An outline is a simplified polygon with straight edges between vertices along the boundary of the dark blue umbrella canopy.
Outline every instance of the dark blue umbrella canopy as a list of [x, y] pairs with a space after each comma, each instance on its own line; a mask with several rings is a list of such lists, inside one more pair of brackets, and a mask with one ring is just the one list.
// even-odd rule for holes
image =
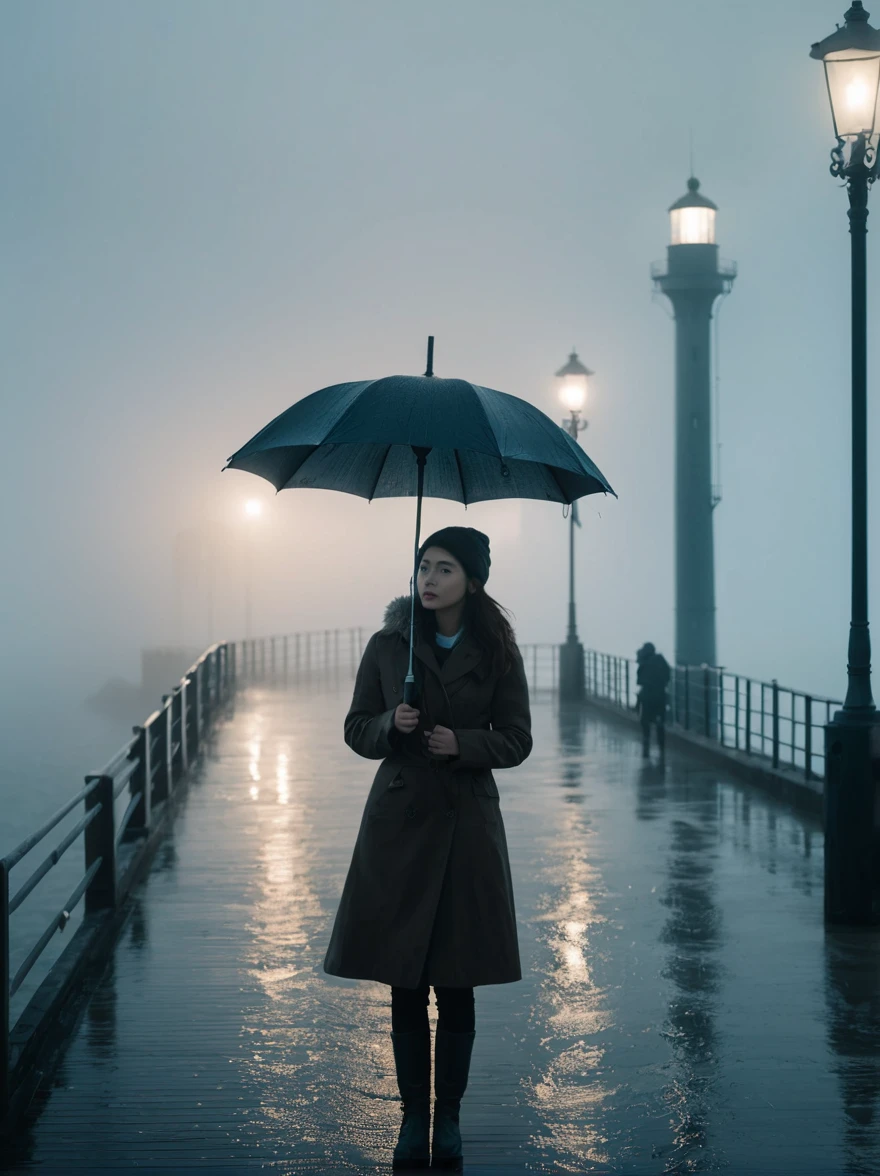
[[595, 492], [615, 493], [600, 471], [568, 433], [532, 404], [514, 396], [457, 379], [396, 375], [375, 380], [340, 383], [309, 394], [275, 418], [230, 458], [226, 467], [245, 470], [267, 479], [277, 490], [302, 487], [330, 489], [354, 494], [367, 499], [420, 495], [414, 446], [430, 450], [425, 465], [422, 495], [467, 503], [504, 498], [528, 498], [566, 503]]
[[[379, 497], [417, 497], [414, 557], [418, 554], [422, 496], [451, 499], [466, 504], [493, 499], [526, 498], [568, 503], [593, 492], [615, 492], [572, 437], [538, 409], [520, 398], [461, 380], [433, 377], [433, 336], [429, 338], [426, 376], [397, 376], [334, 385], [308, 395], [273, 420], [230, 458], [226, 467], [249, 471], [269, 481], [277, 489], [304, 487], [348, 492], [370, 500]], [[404, 702], [414, 706], [418, 695], [412, 667], [416, 571], [411, 579], [410, 666], [404, 682]]]

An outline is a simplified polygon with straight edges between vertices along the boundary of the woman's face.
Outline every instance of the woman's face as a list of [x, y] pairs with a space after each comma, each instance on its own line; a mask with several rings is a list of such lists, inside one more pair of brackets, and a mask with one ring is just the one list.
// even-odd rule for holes
[[417, 586], [422, 606], [428, 609], [435, 610], [452, 606], [463, 600], [468, 588], [468, 582], [464, 569], [451, 553], [440, 547], [433, 546], [426, 549], [418, 570]]

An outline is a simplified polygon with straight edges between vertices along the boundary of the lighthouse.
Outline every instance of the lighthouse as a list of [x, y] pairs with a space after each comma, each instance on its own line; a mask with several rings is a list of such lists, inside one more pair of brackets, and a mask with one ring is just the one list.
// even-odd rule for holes
[[732, 263], [720, 262], [715, 237], [716, 205], [701, 193], [698, 179], [690, 177], [687, 194], [670, 206], [670, 238], [666, 262], [652, 266], [653, 283], [669, 298], [674, 311], [676, 336], [675, 363], [675, 654], [677, 665], [716, 665], [716, 639], [713, 512], [717, 502], [712, 479], [711, 365], [710, 326], [716, 300], [731, 289], [737, 268]]

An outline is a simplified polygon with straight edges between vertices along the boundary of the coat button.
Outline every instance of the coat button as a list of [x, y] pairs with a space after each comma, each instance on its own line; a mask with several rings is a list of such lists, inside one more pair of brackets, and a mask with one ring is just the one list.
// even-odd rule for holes
[[450, 809], [446, 811], [446, 815], [449, 819], [450, 818], [454, 817], [455, 813], [455, 809]]
[[392, 691], [393, 693], [397, 693], [398, 691], [398, 687], [394, 686], [392, 686]]

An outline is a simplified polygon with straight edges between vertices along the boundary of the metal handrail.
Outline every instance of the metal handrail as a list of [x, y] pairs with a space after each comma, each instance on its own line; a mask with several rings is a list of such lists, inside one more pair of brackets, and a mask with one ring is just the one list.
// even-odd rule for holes
[[[715, 740], [724, 747], [769, 760], [774, 769], [781, 766], [802, 772], [806, 780], [824, 778], [824, 727], [830, 721], [832, 709], [842, 706], [840, 701], [780, 686], [777, 680], [768, 682], [728, 672], [725, 667], [673, 665], [668, 691], [668, 711], [673, 725]], [[585, 649], [586, 693], [613, 702], [627, 710], [633, 709], [637, 664], [635, 660]]]
[[103, 857], [98, 857], [91, 865], [62, 908], [53, 918], [12, 979], [9, 988], [10, 998], [15, 993], [52, 938], [56, 930], [65, 926], [69, 920], [71, 911], [76, 907], [94, 877], [103, 863]]
[[[203, 653], [143, 725], [134, 728], [134, 737], [110, 759], [101, 772], [86, 774], [84, 786], [43, 824], [0, 860], [0, 1120], [5, 1117], [16, 1081], [21, 1077], [11, 1071], [9, 1003], [58, 930], [63, 930], [80, 899], [85, 897], [86, 915], [116, 908], [132, 884], [133, 865], [131, 856], [125, 870], [118, 869], [121, 843], [148, 837], [154, 822], [154, 810], [166, 801], [194, 758], [220, 705], [228, 700], [235, 686], [235, 649], [228, 643], [216, 643]], [[14, 976], [10, 977], [10, 918], [80, 835], [84, 835], [85, 869], [71, 895], [34, 944]], [[80, 802], [85, 804], [85, 812], [10, 898], [10, 873]], [[116, 821], [115, 802], [127, 786], [131, 795], [120, 821]], [[40, 1032], [47, 1016], [43, 1013], [31, 1033]], [[29, 1004], [20, 1018], [25, 1024], [30, 1008]]]

